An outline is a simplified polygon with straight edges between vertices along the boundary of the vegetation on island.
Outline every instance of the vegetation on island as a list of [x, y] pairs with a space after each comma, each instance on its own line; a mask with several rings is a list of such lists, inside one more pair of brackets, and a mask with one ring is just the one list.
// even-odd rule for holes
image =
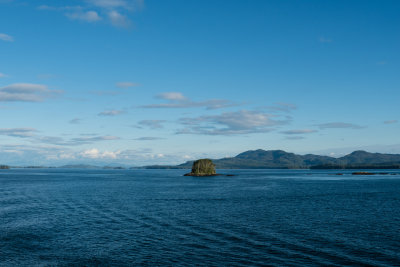
[[188, 173], [184, 175], [186, 176], [213, 176], [217, 175], [216, 172], [215, 168], [215, 164], [209, 159], [200, 159], [193, 162], [192, 169], [191, 173]]
[[11, 168], [7, 165], [0, 165], [0, 169], [9, 169]]

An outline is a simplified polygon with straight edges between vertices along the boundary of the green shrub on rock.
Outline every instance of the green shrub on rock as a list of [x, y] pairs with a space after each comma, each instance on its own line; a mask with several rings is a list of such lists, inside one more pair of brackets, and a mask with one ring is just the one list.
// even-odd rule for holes
[[216, 172], [214, 163], [209, 159], [201, 159], [193, 162], [192, 169], [191, 173], [185, 174], [187, 176], [211, 176], [216, 175]]

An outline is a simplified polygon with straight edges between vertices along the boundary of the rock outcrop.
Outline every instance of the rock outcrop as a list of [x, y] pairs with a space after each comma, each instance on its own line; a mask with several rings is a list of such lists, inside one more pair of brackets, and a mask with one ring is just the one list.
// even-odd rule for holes
[[189, 173], [185, 174], [185, 176], [215, 176], [219, 174], [216, 174], [215, 167], [214, 163], [209, 159], [201, 159], [193, 162], [192, 169], [193, 170]]

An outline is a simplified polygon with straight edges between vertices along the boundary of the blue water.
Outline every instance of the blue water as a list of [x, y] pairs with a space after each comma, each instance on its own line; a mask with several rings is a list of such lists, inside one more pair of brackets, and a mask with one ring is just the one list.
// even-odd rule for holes
[[238, 174], [233, 177], [213, 177], [207, 178], [183, 177], [183, 170], [78, 170], [56, 169], [16, 169], [0, 171], [0, 265], [37, 266], [97, 266], [101, 265], [126, 266], [139, 265], [178, 266], [199, 265], [216, 266], [299, 265], [355, 265], [388, 266], [400, 265], [400, 175], [352, 176], [347, 172], [342, 176], [331, 175], [336, 171], [284, 170], [230, 170], [224, 172]]

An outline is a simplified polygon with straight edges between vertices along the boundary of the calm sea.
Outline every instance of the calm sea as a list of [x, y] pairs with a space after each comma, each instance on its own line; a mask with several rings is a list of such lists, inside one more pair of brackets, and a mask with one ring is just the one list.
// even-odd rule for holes
[[78, 170], [56, 169], [16, 169], [0, 171], [0, 266], [102, 266], [121, 266], [144, 265], [173, 266], [204, 265], [208, 266], [311, 265], [338, 265], [389, 266], [400, 265], [400, 175], [352, 176], [348, 171], [342, 176], [331, 175], [336, 171], [284, 170], [228, 170], [221, 173], [235, 173], [235, 177], [213, 177], [207, 178], [183, 177], [185, 170]]

